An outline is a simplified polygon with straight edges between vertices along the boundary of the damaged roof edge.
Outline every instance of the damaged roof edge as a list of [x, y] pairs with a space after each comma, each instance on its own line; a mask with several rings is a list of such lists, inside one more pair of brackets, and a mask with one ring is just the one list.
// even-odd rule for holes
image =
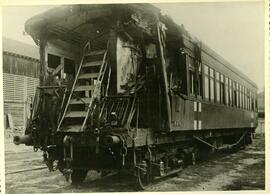
[[63, 5], [65, 6], [58, 6], [47, 11], [32, 17], [25, 22], [25, 31], [30, 35], [34, 38], [33, 39], [37, 38], [39, 39], [41, 35], [42, 31], [46, 25], [51, 24], [49, 23], [55, 22], [63, 18], [70, 12], [72, 12], [76, 6], [72, 5], [73, 6], [69, 6]]
[[32, 18], [28, 19], [25, 24], [25, 30], [34, 40], [36, 42], [35, 38], [36, 39], [41, 39], [45, 31], [43, 30], [47, 27], [45, 26], [51, 25], [62, 19], [64, 19], [70, 14], [74, 14], [78, 13], [82, 11], [90, 11], [96, 9], [101, 9], [105, 7], [112, 8], [116, 6], [121, 7], [119, 6], [125, 7], [128, 9], [135, 9], [149, 11], [153, 13], [159, 13], [160, 9], [150, 4], [80, 4], [78, 5], [64, 5], [58, 6], [47, 11], [32, 17]]

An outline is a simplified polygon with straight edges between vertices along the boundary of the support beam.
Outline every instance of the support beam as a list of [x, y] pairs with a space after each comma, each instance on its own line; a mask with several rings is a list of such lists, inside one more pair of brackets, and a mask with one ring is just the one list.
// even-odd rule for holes
[[161, 86], [161, 88], [162, 94], [161, 92], [162, 98], [160, 98], [165, 100], [161, 103], [164, 103], [164, 108], [164, 112], [163, 116], [165, 120], [165, 126], [166, 130], [171, 130], [171, 109], [169, 96], [169, 92], [167, 80], [167, 74], [165, 61], [164, 57], [163, 46], [164, 41], [161, 36], [162, 36], [160, 29], [160, 23], [157, 17], [156, 32], [157, 30], [157, 42], [158, 50], [157, 48], [158, 53], [159, 65], [159, 78]]
[[39, 75], [40, 79], [40, 86], [43, 86], [45, 83], [47, 75], [47, 70], [48, 66], [46, 60], [46, 40], [40, 40], [40, 46], [39, 44], [40, 48], [39, 50], [40, 54], [40, 77]]

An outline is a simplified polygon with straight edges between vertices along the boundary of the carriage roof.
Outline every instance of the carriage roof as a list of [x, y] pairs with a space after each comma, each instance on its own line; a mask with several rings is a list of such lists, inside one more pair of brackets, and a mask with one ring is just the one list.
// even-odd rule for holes
[[[95, 24], [99, 23], [104, 29], [109, 28], [111, 20], [117, 15], [119, 11], [143, 11], [155, 15], [159, 15], [161, 20], [165, 22], [165, 25], [173, 27], [175, 36], [180, 36], [188, 42], [190, 43], [185, 45], [192, 53], [194, 50], [194, 46], [200, 41], [191, 35], [185, 30], [183, 25], [180, 26], [175, 23], [170, 17], [161, 15], [159, 9], [150, 4], [83, 4], [81, 5], [69, 5], [59, 6], [31, 18], [25, 23], [25, 31], [30, 34], [36, 43], [41, 39], [49, 39], [55, 37], [61, 37], [61, 39], [75, 45], [80, 45], [91, 36], [96, 34], [97, 30], [102, 30], [97, 28]], [[242, 78], [252, 85], [252, 87], [257, 88], [256, 84], [240, 71], [211, 49], [206, 44], [202, 43], [202, 51], [206, 53], [215, 60], [221, 63], [226, 68]]]

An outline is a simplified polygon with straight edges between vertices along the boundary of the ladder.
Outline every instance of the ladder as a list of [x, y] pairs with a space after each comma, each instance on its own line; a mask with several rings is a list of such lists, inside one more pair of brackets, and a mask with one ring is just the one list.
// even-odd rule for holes
[[57, 131], [64, 127], [66, 132], [79, 132], [84, 130], [88, 118], [92, 113], [95, 107], [94, 101], [100, 98], [100, 92], [101, 86], [107, 66], [107, 48], [103, 50], [95, 50], [87, 53], [86, 51], [89, 47], [89, 41], [84, 47], [82, 56], [74, 82], [71, 91], [61, 118], [58, 124]]

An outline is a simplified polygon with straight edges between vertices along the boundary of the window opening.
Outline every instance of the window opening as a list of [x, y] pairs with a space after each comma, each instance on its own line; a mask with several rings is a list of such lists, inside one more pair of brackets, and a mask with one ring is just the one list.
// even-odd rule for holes
[[209, 70], [208, 66], [204, 65], [204, 90], [205, 100], [209, 100], [209, 76], [208, 78], [209, 74]]
[[213, 103], [214, 101], [214, 72], [212, 68], [210, 68], [210, 99]]
[[220, 103], [220, 96], [221, 92], [220, 87], [220, 76], [219, 72], [216, 72], [216, 99], [217, 103]]

